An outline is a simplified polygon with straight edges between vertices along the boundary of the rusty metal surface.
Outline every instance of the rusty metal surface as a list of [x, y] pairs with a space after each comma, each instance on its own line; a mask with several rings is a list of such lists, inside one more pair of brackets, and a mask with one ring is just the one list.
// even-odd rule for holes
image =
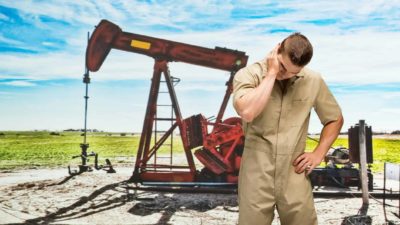
[[[229, 71], [238, 70], [246, 65], [248, 57], [244, 52], [225, 48], [217, 47], [213, 49], [162, 39], [152, 37], [133, 33], [124, 32], [116, 25], [106, 20], [102, 20], [97, 26], [91, 37], [86, 53], [86, 59], [87, 65], [90, 71], [97, 71], [101, 66], [107, 55], [112, 48], [146, 55], [158, 60], [175, 61], [183, 62], [211, 68]], [[131, 41], [135, 41], [149, 44], [146, 46], [135, 46]]]
[[[360, 150], [359, 143], [360, 145], [359, 136], [359, 126], [357, 123], [356, 125], [349, 128], [348, 131], [348, 141], [349, 145], [350, 161], [354, 163], [360, 163]], [[366, 145], [367, 163], [373, 163], [373, 152], [372, 135], [372, 131], [371, 126], [367, 126], [365, 127], [366, 141]]]
[[[244, 138], [240, 118], [234, 118], [222, 119], [232, 92], [232, 83], [235, 73], [247, 64], [248, 56], [243, 52], [225, 48], [216, 47], [212, 49], [173, 41], [125, 32], [116, 25], [106, 20], [102, 20], [98, 25], [90, 38], [86, 53], [86, 65], [90, 71], [98, 71], [111, 49], [116, 49], [146, 55], [155, 59], [154, 69], [144, 122], [136, 158], [135, 166], [131, 181], [137, 182], [150, 181], [170, 181], [193, 182], [199, 179], [206, 179], [210, 176], [217, 179], [236, 183], [238, 174]], [[168, 62], [182, 62], [231, 72], [226, 84], [227, 88], [215, 121], [211, 123], [201, 114], [184, 119], [181, 113], [174, 87], [174, 80], [169, 71]], [[157, 161], [157, 152], [165, 143], [168, 138], [173, 136], [175, 128], [179, 130], [188, 166], [180, 166], [172, 165], [172, 151], [169, 165], [163, 165]], [[174, 118], [157, 118], [158, 97], [163, 76], [167, 86]], [[157, 121], [171, 121], [171, 126], [158, 140]], [[192, 150], [197, 147], [201, 147], [200, 153], [196, 154], [205, 167], [200, 171], [195, 168]], [[203, 152], [207, 153], [208, 159], [201, 157]], [[156, 141], [152, 147], [151, 141], [155, 137]], [[221, 166], [222, 170], [217, 170], [215, 165]], [[151, 158], [155, 159], [154, 164], [150, 163]], [[208, 131], [208, 127], [212, 127], [212, 131]]]

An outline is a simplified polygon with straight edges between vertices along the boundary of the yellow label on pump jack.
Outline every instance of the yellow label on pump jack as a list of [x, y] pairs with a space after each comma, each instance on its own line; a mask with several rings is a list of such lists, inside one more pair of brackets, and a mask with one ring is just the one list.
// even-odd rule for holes
[[133, 47], [142, 49], [146, 49], [146, 50], [150, 49], [151, 45], [151, 43], [150, 42], [146, 42], [137, 40], [132, 40], [130, 45]]

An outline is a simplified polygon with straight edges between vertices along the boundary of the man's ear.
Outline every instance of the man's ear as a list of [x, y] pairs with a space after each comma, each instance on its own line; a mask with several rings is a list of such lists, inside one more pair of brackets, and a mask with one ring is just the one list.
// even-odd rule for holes
[[279, 43], [278, 44], [278, 48], [277, 53], [281, 53], [282, 51], [282, 47], [283, 47], [281, 42]]

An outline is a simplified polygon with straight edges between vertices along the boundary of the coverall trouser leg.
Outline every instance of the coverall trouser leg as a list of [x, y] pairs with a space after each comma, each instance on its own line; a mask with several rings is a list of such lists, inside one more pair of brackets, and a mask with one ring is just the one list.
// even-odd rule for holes
[[280, 220], [282, 225], [318, 225], [317, 218], [315, 209], [311, 183], [308, 177], [303, 173], [299, 174], [295, 172], [295, 167], [291, 165], [293, 161], [300, 153], [295, 153], [290, 156], [284, 155], [277, 155], [277, 161], [278, 167], [277, 174], [279, 178], [276, 183], [276, 205]]
[[276, 206], [280, 219], [282, 225], [317, 225], [317, 218], [314, 205], [311, 186], [308, 178], [304, 174], [298, 174], [294, 172], [294, 168], [291, 163], [294, 157], [287, 155], [281, 155], [275, 156], [271, 153], [265, 151], [254, 149], [249, 149], [244, 152], [241, 165], [239, 180], [239, 225], [270, 225], [274, 217], [274, 211]]

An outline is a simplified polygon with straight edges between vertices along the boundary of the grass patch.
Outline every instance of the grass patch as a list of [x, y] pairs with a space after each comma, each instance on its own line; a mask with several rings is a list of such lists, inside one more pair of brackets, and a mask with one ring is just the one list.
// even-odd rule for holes
[[[72, 156], [80, 154], [80, 144], [84, 140], [80, 132], [47, 132], [41, 131], [33, 132], [6, 132], [2, 131], [0, 137], [0, 169], [26, 168], [43, 167], [54, 167], [65, 166], [71, 163], [79, 164], [81, 159], [71, 159]], [[89, 152], [93, 151], [99, 154], [101, 163], [104, 164], [104, 159], [109, 158], [113, 162], [122, 163], [120, 162], [133, 163], [132, 159], [136, 156], [136, 152], [139, 144], [140, 136], [127, 133], [122, 134], [120, 133], [110, 133], [100, 132], [98, 133], [88, 133], [87, 141], [90, 145], [88, 151]], [[373, 138], [374, 162], [371, 169], [375, 172], [383, 170], [383, 163], [386, 162], [400, 163], [400, 139], [387, 139]], [[183, 153], [183, 148], [179, 136], [174, 136], [174, 153]], [[341, 146], [348, 147], [347, 138], [338, 138], [335, 142], [333, 146]], [[308, 139], [306, 147], [306, 151], [311, 151], [316, 147], [317, 143]], [[159, 150], [159, 154], [169, 154], [169, 147], [166, 146]]]
[[[375, 138], [374, 137], [372, 141], [373, 147], [373, 158], [374, 162], [371, 168], [373, 172], [383, 172], [384, 162], [400, 163], [400, 139]], [[348, 148], [348, 138], [339, 138], [334, 142], [333, 147], [342, 146]], [[306, 151], [311, 151], [318, 145], [315, 141], [307, 139]]]

